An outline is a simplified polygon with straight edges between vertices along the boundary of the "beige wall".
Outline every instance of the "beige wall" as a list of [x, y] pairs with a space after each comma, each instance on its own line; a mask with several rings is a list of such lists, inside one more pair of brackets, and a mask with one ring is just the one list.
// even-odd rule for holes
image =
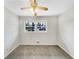
[[59, 33], [58, 38], [58, 45], [62, 48], [69, 54], [73, 57], [74, 57], [74, 8], [72, 8], [70, 9], [61, 15], [59, 16], [58, 25], [59, 29], [58, 30], [59, 32], [58, 35]]
[[[20, 44], [24, 44], [27, 45], [25, 44], [30, 45], [56, 45], [57, 43], [56, 44], [56, 39], [57, 25], [57, 19], [59, 19], [55, 16], [56, 17], [48, 16], [43, 16], [45, 17], [40, 16], [36, 18], [36, 19], [33, 17], [29, 17], [31, 16], [27, 17], [19, 17], [19, 34]], [[28, 20], [26, 21], [31, 20], [29, 21], [34, 21], [34, 18], [36, 22], [37, 21], [47, 21], [47, 28], [48, 26], [47, 32], [24, 32], [24, 21]], [[39, 41], [41, 43], [38, 44], [35, 42]]]
[[5, 11], [3, 12], [5, 12], [4, 16], [5, 14], [4, 18], [5, 16], [4, 22], [5, 20], [4, 25], [4, 29], [5, 27], [4, 32], [5, 36], [4, 34], [4, 42], [5, 40], [4, 44], [5, 42], [4, 47], [4, 54], [5, 58], [16, 46], [17, 48], [18, 43], [18, 39], [17, 41], [18, 35], [18, 18], [15, 14], [11, 12], [6, 8], [4, 9]]

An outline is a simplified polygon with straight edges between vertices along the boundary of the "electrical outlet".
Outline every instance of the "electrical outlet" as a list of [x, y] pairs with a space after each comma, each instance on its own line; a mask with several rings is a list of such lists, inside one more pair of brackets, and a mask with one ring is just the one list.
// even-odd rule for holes
[[41, 42], [37, 41], [35, 42], [38, 44]]

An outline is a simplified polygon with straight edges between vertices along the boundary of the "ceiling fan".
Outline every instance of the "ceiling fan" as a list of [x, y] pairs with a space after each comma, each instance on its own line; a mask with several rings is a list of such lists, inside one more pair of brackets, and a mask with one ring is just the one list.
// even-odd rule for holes
[[48, 11], [48, 8], [43, 6], [38, 6], [37, 1], [35, 0], [30, 0], [31, 4], [30, 5], [32, 6], [28, 7], [21, 8], [21, 10], [28, 9], [32, 9], [33, 11], [33, 16], [37, 16], [36, 10], [38, 9], [41, 10]]

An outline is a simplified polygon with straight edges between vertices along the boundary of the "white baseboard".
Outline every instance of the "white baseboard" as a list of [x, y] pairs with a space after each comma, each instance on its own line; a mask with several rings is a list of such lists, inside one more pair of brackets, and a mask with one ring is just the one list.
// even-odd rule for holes
[[73, 58], [74, 58], [74, 56], [67, 52], [66, 49], [65, 50], [62, 46], [58, 45], [58, 46], [70, 56]]
[[19, 43], [19, 45], [56, 45], [58, 44], [54, 44], [46, 43]]
[[15, 45], [13, 49], [12, 49], [7, 53], [8, 54], [3, 57], [5, 58], [15, 49], [20, 45], [18, 44], [16, 45]]

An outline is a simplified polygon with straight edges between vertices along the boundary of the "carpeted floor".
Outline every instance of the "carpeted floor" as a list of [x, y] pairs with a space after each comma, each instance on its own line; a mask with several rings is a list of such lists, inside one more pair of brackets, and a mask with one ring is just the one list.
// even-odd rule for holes
[[69, 55], [60, 48], [57, 46], [32, 46], [22, 45], [20, 46], [13, 51], [10, 55], [5, 58], [6, 59], [72, 59]]

